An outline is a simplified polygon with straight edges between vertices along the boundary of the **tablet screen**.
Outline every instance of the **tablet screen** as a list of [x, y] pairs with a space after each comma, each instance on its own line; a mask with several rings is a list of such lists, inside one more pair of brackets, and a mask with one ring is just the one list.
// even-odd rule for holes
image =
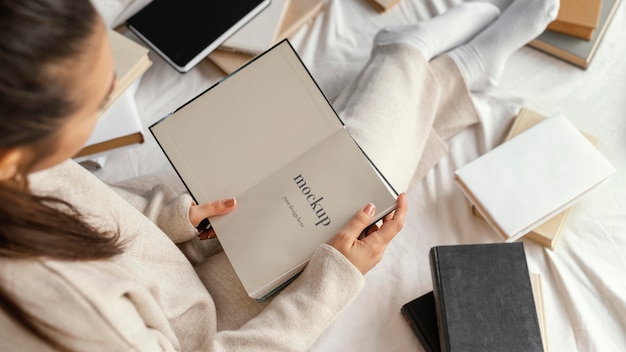
[[127, 21], [128, 27], [166, 60], [180, 71], [186, 72], [217, 47], [269, 4], [269, 0], [154, 0]]

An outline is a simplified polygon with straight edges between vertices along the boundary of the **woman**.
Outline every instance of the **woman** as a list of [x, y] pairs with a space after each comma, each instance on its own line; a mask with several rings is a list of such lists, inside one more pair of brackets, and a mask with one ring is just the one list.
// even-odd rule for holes
[[[196, 228], [202, 218], [231, 211], [234, 207], [233, 199], [191, 207], [189, 195], [178, 195], [161, 203], [169, 205], [153, 212], [157, 200], [144, 207], [155, 222], [150, 221], [106, 186], [67, 159], [80, 149], [93, 129], [99, 113], [115, 83], [112, 59], [103, 24], [88, 1], [0, 1], [0, 30], [2, 34], [2, 113], [0, 171], [2, 202], [2, 321], [2, 350], [39, 350], [49, 346], [78, 351], [111, 350], [217, 350], [303, 348], [317, 336], [333, 316], [351, 300], [362, 284], [362, 275], [379, 261], [385, 244], [400, 230], [406, 210], [404, 196], [399, 197], [399, 210], [387, 219], [381, 229], [358, 247], [349, 246], [370, 218], [371, 206], [365, 206], [334, 240], [335, 248], [325, 244], [317, 251], [307, 271], [274, 302], [267, 312], [238, 331], [216, 333], [215, 307], [211, 298], [189, 262], [162, 231], [189, 239], [198, 235]], [[150, 196], [163, 196], [157, 188]], [[291, 317], [298, 325], [282, 321]]]
[[[262, 310], [243, 312], [227, 331], [218, 328], [218, 318], [243, 301], [227, 302], [233, 277], [213, 269], [223, 267], [215, 254], [194, 268], [174, 243], [194, 242], [201, 219], [237, 210], [234, 198], [194, 206], [189, 195], [161, 186], [146, 189], [129, 184], [124, 187], [109, 187], [68, 159], [80, 149], [92, 131], [99, 113], [115, 83], [112, 59], [102, 22], [88, 0], [0, 0], [0, 307], [0, 350], [36, 351], [54, 349], [76, 351], [171, 350], [303, 350], [312, 343], [341, 310], [347, 306], [363, 286], [363, 277], [382, 257], [385, 247], [402, 227], [407, 210], [405, 195], [399, 195], [397, 212], [388, 216], [361, 241], [357, 238], [371, 218], [374, 204], [364, 205], [337, 235], [317, 249], [305, 271]], [[454, 16], [481, 13], [474, 18], [480, 24], [442, 41], [444, 45], [436, 49], [420, 47], [424, 37], [438, 31], [436, 25], [401, 30], [391, 29], [379, 38], [371, 60], [362, 75], [338, 103], [357, 138], [376, 155], [379, 140], [395, 140], [374, 161], [383, 165], [398, 187], [405, 190], [423, 155], [433, 130], [444, 136], [459, 128], [458, 120], [439, 122], [443, 104], [457, 92], [459, 102], [446, 111], [470, 111], [469, 116], [475, 116], [465, 87], [468, 69], [457, 69], [454, 62], [464, 55], [445, 56], [444, 64], [428, 64], [429, 59], [470, 39], [496, 17], [470, 5]], [[372, 111], [365, 115], [377, 117], [376, 121], [359, 120], [359, 106], [387, 84], [380, 73], [404, 74], [415, 74], [402, 103], [410, 108], [396, 107], [399, 113], [391, 127]], [[401, 155], [406, 147], [405, 142], [419, 149], [405, 165]], [[435, 88], [435, 99], [419, 99], [425, 87]], [[427, 122], [407, 137], [403, 127], [416, 125], [414, 121]], [[453, 68], [453, 75], [442, 74], [441, 67]], [[379, 84], [366, 88], [367, 79]], [[444, 89], [439, 87], [444, 81], [450, 85]], [[415, 110], [422, 112], [417, 120]], [[371, 128], [382, 123], [381, 129]]]

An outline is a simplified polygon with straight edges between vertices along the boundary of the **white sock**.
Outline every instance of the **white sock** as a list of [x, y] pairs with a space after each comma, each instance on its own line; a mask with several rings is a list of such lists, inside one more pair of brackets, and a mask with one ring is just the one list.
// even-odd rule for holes
[[424, 55], [427, 61], [440, 54], [466, 42], [494, 21], [500, 13], [499, 9], [495, 5], [485, 2], [464, 2], [452, 8], [440, 15], [415, 24], [392, 26], [386, 27], [379, 31], [374, 40], [374, 45], [385, 45], [395, 43], [404, 43], [414, 46]]
[[507, 60], [514, 52], [542, 33], [550, 22], [555, 19], [559, 8], [559, 0], [513, 0], [510, 6], [504, 10], [497, 20], [468, 43], [453, 50], [448, 54], [456, 63], [469, 89], [475, 91], [496, 85], [501, 75]]

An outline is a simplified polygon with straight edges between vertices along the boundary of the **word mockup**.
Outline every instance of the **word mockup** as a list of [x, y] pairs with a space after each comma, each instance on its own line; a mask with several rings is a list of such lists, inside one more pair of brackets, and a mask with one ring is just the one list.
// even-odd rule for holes
[[312, 193], [311, 188], [307, 186], [306, 182], [301, 174], [294, 178], [292, 178], [301, 191], [304, 196], [316, 215], [319, 221], [315, 223], [316, 226], [320, 225], [328, 226], [331, 222], [331, 220], [326, 213], [321, 203], [324, 198], [323, 196], [318, 198]]

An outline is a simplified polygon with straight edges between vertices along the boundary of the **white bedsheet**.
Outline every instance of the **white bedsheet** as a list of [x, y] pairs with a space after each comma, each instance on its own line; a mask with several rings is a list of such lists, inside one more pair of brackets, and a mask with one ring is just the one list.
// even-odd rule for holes
[[[551, 351], [626, 351], [626, 281], [623, 276], [626, 263], [626, 126], [626, 12], [622, 3], [590, 67], [582, 70], [527, 47], [520, 49], [508, 62], [500, 86], [494, 90], [473, 96], [482, 120], [480, 124], [465, 130], [451, 140], [450, 154], [409, 193], [410, 209], [406, 226], [390, 245], [382, 262], [366, 276], [366, 287], [349, 308], [338, 317], [311, 349], [315, 351], [422, 351], [422, 347], [400, 315], [400, 306], [432, 289], [428, 253], [431, 246], [446, 244], [498, 242], [499, 238], [483, 221], [471, 214], [466, 200], [453, 182], [453, 171], [502, 142], [513, 117], [521, 106], [526, 106], [548, 115], [562, 111], [578, 128], [599, 138], [598, 149], [616, 166], [617, 172], [610, 181], [591, 193], [573, 208], [556, 249], [552, 251], [530, 241], [524, 240], [530, 270], [541, 274], [546, 312], [548, 343]], [[327, 96], [332, 99], [358, 72], [368, 58], [373, 36], [383, 25], [415, 22], [441, 13], [459, 1], [443, 0], [401, 0], [400, 4], [385, 14], [378, 14], [363, 0], [327, 0], [322, 12], [295, 35], [292, 42]], [[222, 74], [207, 60], [185, 75], [178, 74], [151, 52], [154, 64], [144, 77], [136, 96], [139, 112], [147, 126], [217, 81]], [[148, 132], [147, 141], [139, 147], [111, 153], [104, 168], [97, 173], [104, 181], [115, 181], [169, 167], [165, 158]], [[95, 0], [108, 25], [119, 25], [127, 16], [149, 0]], [[509, 0], [491, 0], [504, 7]]]

